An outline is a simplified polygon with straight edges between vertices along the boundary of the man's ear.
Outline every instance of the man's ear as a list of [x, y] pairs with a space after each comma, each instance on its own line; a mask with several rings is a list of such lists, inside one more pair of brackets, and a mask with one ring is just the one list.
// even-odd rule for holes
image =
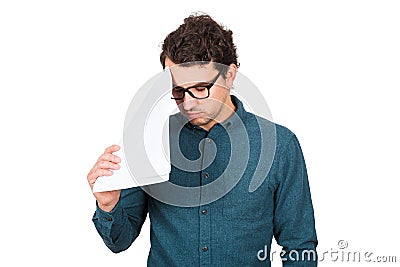
[[235, 64], [230, 64], [228, 68], [227, 67], [227, 72], [225, 76], [226, 78], [226, 87], [229, 89], [231, 89], [233, 85], [234, 81], [235, 80], [238, 68], [237, 67]]

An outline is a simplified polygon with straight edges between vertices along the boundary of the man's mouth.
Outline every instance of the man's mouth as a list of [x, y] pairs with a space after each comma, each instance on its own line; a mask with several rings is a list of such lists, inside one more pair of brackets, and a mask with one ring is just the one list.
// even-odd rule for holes
[[190, 120], [191, 120], [201, 117], [202, 113], [203, 112], [185, 112], [184, 115]]

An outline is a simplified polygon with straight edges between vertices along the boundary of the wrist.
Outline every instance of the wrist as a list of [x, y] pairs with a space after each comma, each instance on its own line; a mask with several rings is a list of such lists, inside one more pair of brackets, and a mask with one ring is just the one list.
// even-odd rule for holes
[[98, 207], [105, 212], [111, 212], [117, 204], [119, 202], [117, 201], [114, 203], [104, 204], [98, 203]]

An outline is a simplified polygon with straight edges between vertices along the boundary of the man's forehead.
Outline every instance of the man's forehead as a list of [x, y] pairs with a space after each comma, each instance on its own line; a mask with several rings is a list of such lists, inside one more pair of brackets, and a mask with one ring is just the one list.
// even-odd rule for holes
[[170, 67], [171, 77], [172, 75], [172, 81], [176, 84], [183, 84], [187, 83], [196, 82], [210, 81], [218, 72], [213, 64], [211, 63], [207, 65], [193, 65], [189, 66], [175, 65]]

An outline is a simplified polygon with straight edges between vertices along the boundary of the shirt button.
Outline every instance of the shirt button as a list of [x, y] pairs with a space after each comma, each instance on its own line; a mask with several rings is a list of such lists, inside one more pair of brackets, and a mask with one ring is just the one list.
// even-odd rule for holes
[[110, 217], [106, 217], [107, 222], [108, 221], [112, 221], [112, 218]]
[[208, 247], [207, 246], [203, 246], [202, 249], [203, 253], [204, 252], [208, 251]]
[[203, 212], [201, 213], [205, 215], [207, 212], [206, 208], [205, 210], [204, 208], [201, 212]]
[[209, 173], [204, 173], [204, 177], [207, 178], [209, 178]]

